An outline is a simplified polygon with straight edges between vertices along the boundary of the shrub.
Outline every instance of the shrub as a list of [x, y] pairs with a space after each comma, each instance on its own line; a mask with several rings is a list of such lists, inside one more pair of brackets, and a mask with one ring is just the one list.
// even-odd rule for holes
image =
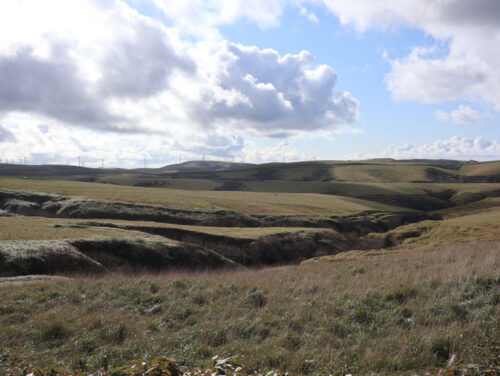
[[290, 350], [294, 350], [298, 349], [301, 345], [302, 342], [300, 337], [290, 332], [289, 331], [283, 339], [282, 340], [282, 346]]
[[93, 353], [97, 348], [97, 344], [93, 340], [89, 339], [85, 339], [81, 341], [79, 345], [79, 350], [84, 353], [89, 355]]
[[62, 323], [57, 321], [53, 321], [45, 325], [41, 328], [39, 337], [43, 341], [50, 341], [61, 340], [65, 339], [70, 336], [71, 330]]
[[463, 306], [458, 304], [452, 304], [451, 309], [454, 320], [462, 322], [464, 322], [468, 319], [469, 313], [467, 309]]
[[227, 330], [225, 329], [219, 329], [215, 331], [207, 333], [207, 343], [211, 346], [216, 347], [221, 346], [225, 344], [227, 340]]
[[418, 295], [418, 291], [414, 288], [412, 288], [400, 286], [399, 288], [392, 292], [386, 295], [385, 299], [387, 300], [385, 301], [394, 301], [401, 304], [412, 298], [414, 298]]
[[260, 308], [264, 307], [267, 303], [267, 297], [262, 293], [255, 288], [250, 291], [250, 292], [247, 296], [247, 300], [253, 307]]
[[436, 338], [432, 341], [430, 349], [433, 354], [441, 361], [445, 361], [449, 359], [451, 352], [452, 347], [451, 340], [449, 337], [440, 337]]
[[351, 321], [353, 321], [362, 324], [368, 324], [374, 321], [374, 317], [372, 313], [368, 311], [366, 307], [362, 305], [359, 305], [352, 311], [350, 317]]

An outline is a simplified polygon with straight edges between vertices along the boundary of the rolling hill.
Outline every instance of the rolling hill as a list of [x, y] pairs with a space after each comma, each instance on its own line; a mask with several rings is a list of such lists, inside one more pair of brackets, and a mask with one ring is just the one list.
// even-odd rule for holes
[[[297, 375], [351, 374], [410, 375], [440, 372], [456, 355], [459, 365], [491, 373], [498, 361], [499, 275], [500, 162], [377, 159], [364, 161], [318, 161], [253, 165], [197, 161], [155, 169], [93, 169], [70, 166], [0, 166], [0, 371], [25, 364], [58, 365], [87, 372], [109, 367], [112, 375], [123, 371], [119, 366], [134, 359], [176, 354], [182, 364], [207, 364], [215, 354], [242, 356], [244, 362], [255, 369], [283, 369]], [[29, 374], [28, 368], [10, 374]]]

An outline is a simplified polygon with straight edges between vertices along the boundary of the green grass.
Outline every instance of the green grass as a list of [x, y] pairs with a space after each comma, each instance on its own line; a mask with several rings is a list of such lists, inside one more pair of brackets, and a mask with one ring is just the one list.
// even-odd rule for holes
[[425, 174], [425, 170], [429, 167], [420, 165], [413, 166], [401, 165], [360, 165], [358, 166], [337, 166], [333, 168], [333, 174], [336, 179], [352, 182], [399, 182], [422, 181], [429, 181]]
[[100, 176], [97, 180], [97, 182], [131, 186], [142, 186], [147, 187], [147, 184], [155, 185], [159, 187], [175, 189], [198, 190], [212, 190], [220, 185], [220, 183], [211, 180], [197, 179], [172, 179], [167, 176], [158, 175], [123, 173], [125, 174], [108, 174]]
[[[105, 175], [99, 177], [122, 185], [77, 182], [68, 180], [30, 180], [0, 178], [0, 188], [33, 190], [105, 200], [206, 209], [224, 209], [253, 214], [282, 214], [332, 216], [354, 215], [369, 210], [397, 212], [420, 202], [446, 220], [426, 221], [402, 226], [385, 233], [366, 234], [366, 249], [384, 247], [388, 249], [356, 250], [309, 260], [304, 265], [233, 272], [223, 271], [191, 274], [179, 272], [151, 275], [109, 274], [103, 278], [81, 277], [54, 280], [18, 279], [7, 283], [0, 281], [0, 368], [15, 365], [58, 365], [76, 370], [101, 368], [104, 358], [112, 366], [121, 365], [133, 359], [175, 355], [180, 363], [201, 366], [209, 365], [211, 357], [239, 355], [239, 361], [261, 371], [279, 368], [299, 374], [322, 375], [341, 369], [353, 374], [414, 375], [444, 367], [452, 353], [467, 363], [492, 365], [500, 349], [500, 296], [498, 292], [500, 285], [500, 184], [455, 184], [407, 183], [411, 180], [425, 180], [425, 169], [431, 166], [457, 175], [495, 174], [497, 163], [437, 165], [428, 163], [375, 160], [351, 165], [347, 162], [308, 162], [289, 164], [270, 164], [237, 171], [178, 173], [176, 178], [132, 173]], [[45, 218], [35, 217], [0, 217], [0, 240], [46, 241], [50, 254], [49, 240], [86, 239], [86, 245], [93, 243], [92, 255], [113, 265], [116, 254], [127, 260], [146, 256], [164, 242], [173, 248], [171, 255], [200, 254], [197, 244], [185, 251], [173, 252], [177, 242], [139, 231], [93, 226], [85, 221], [140, 228], [181, 229], [198, 233], [248, 239], [291, 232], [306, 238], [313, 233], [328, 231], [331, 241], [348, 241], [350, 234], [315, 228], [286, 227], [236, 228], [179, 225], [141, 221]], [[227, 180], [240, 179], [242, 189], [253, 191], [211, 191]], [[168, 184], [166, 188], [142, 188], [129, 186], [141, 182]], [[203, 236], [189, 239], [205, 245]], [[376, 219], [380, 212], [359, 220]], [[187, 268], [190, 260], [182, 260]]]
[[[480, 242], [493, 242], [499, 240], [500, 226], [500, 208], [490, 208], [485, 210], [472, 214], [435, 221], [427, 220], [398, 227], [386, 233], [372, 233], [365, 236], [365, 242], [370, 250], [353, 250], [334, 255], [329, 255], [306, 260], [305, 263], [314, 262], [328, 262], [354, 258], [369, 258], [374, 255], [394, 253], [404, 249], [412, 249], [426, 247], [439, 247], [461, 243]], [[380, 249], [387, 246], [387, 249]]]
[[[103, 181], [129, 185], [134, 185], [140, 182], [157, 182], [168, 185], [173, 188], [194, 189], [190, 186], [199, 186], [198, 189], [212, 189], [222, 182], [227, 180], [250, 181], [282, 180], [289, 181], [309, 181], [326, 182], [336, 180], [351, 182], [399, 182], [428, 181], [433, 180], [426, 169], [431, 169], [443, 176], [448, 174], [460, 176], [488, 176], [500, 174], [500, 162], [496, 161], [488, 162], [475, 162], [428, 160], [401, 161], [386, 159], [375, 159], [362, 161], [308, 161], [288, 163], [270, 163], [258, 165], [230, 164], [223, 162], [210, 162], [198, 161], [186, 162], [181, 166], [172, 166], [166, 169], [137, 169], [133, 170], [107, 169], [88, 169], [71, 166], [57, 166], [53, 165], [39, 166], [22, 166], [4, 165], [0, 170], [3, 175], [54, 178], [82, 180], [90, 178]], [[214, 171], [216, 165], [224, 170]], [[180, 171], [175, 172], [180, 167]]]
[[427, 168], [446, 174], [470, 176], [471, 175], [495, 175], [500, 171], [498, 162], [491, 162], [487, 163], [431, 160], [402, 161], [383, 159], [376, 160], [356, 161], [316, 161], [296, 162], [283, 164], [279, 163], [273, 163], [258, 165], [234, 171], [182, 171], [171, 175], [180, 178], [190, 178], [219, 180], [259, 181], [279, 180], [294, 181], [319, 181], [376, 182], [398, 182], [429, 181], [433, 180], [428, 174]]
[[[129, 231], [123, 231], [111, 228], [91, 226], [86, 222], [79, 219], [61, 219], [37, 217], [0, 217], [0, 241], [7, 240], [51, 240], [74, 239], [101, 237], [110, 237], [139, 236], [137, 232]], [[300, 232], [325, 232], [335, 234], [335, 230], [320, 228], [322, 229], [293, 227], [285, 227], [232, 228], [222, 227], [197, 226], [170, 224], [142, 221], [108, 220], [92, 220], [92, 222], [106, 224], [129, 226], [182, 229], [195, 232], [239, 238], [245, 238], [256, 239], [262, 236], [277, 234], [286, 232], [291, 233]]]
[[500, 161], [491, 161], [493, 162], [488, 162], [474, 163], [466, 164], [461, 167], [459, 171], [463, 174], [469, 176], [482, 176], [500, 174]]
[[[97, 227], [75, 226], [71, 227], [67, 226], [57, 226], [64, 222], [59, 219], [53, 219], [37, 217], [0, 217], [0, 241], [13, 240], [51, 240], [74, 239], [112, 236], [119, 237], [124, 237], [123, 231]], [[76, 223], [74, 221], [69, 223]]]
[[[182, 225], [143, 221], [106, 220], [92, 220], [92, 222], [101, 223], [105, 224], [110, 223], [114, 225], [145, 227], [162, 228], [169, 228], [186, 230], [195, 232], [239, 238], [256, 239], [260, 237], [265, 236], [283, 233], [308, 232], [323, 232], [336, 234], [336, 230], [323, 228], [285, 227], [255, 227], [251, 228], [239, 227], [218, 227], [204, 226]], [[85, 225], [87, 223], [77, 219], [69, 223], [81, 224]]]
[[401, 246], [432, 246], [457, 243], [458, 242], [485, 241], [491, 241], [498, 240], [500, 232], [500, 208], [493, 208], [476, 213], [458, 217], [447, 219], [443, 221], [425, 221], [404, 226], [392, 231], [393, 234], [410, 233], [413, 231], [421, 232], [420, 236], [406, 238]]
[[438, 249], [396, 253], [338, 262], [235, 272], [190, 274], [180, 273], [151, 276], [112, 275], [101, 279], [81, 278], [0, 285], [0, 367], [34, 364], [44, 366], [55, 364], [77, 370], [83, 365], [89, 369], [101, 368], [105, 358], [110, 367], [124, 364], [132, 359], [175, 355], [178, 363], [202, 366], [210, 363], [213, 355], [230, 356], [239, 355], [238, 361], [253, 368], [263, 370], [279, 368], [303, 375], [324, 375], [341, 368], [351, 374], [414, 375], [444, 367], [452, 353], [466, 363], [492, 365], [498, 355], [499, 344], [500, 294], [500, 243], [475, 243]]
[[160, 188], [144, 188], [104, 184], [75, 182], [69, 181], [29, 180], [6, 178], [0, 178], [0, 188], [34, 190], [65, 195], [79, 195], [94, 199], [179, 206], [206, 209], [222, 209], [231, 210], [253, 214], [288, 214], [311, 215], [346, 215], [353, 214], [367, 210], [383, 210], [398, 209], [385, 205], [368, 201], [329, 195], [323, 195], [306, 193], [302, 194], [258, 192], [232, 192], [181, 190]]

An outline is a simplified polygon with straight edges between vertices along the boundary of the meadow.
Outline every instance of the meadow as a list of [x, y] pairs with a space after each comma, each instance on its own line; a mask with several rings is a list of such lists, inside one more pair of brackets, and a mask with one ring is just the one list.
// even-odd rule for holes
[[455, 246], [447, 246], [329, 262], [248, 271], [123, 275], [117, 274], [99, 278], [81, 276], [62, 280], [0, 283], [0, 353], [3, 367], [18, 364], [48, 366], [54, 364], [76, 370], [102, 369], [104, 358], [110, 369], [138, 358], [150, 359], [163, 356], [175, 356], [178, 364], [208, 366], [213, 356], [238, 356], [238, 361], [254, 369], [281, 369], [295, 374], [324, 375], [341, 369], [350, 374], [400, 375], [433, 374], [445, 366], [452, 355], [464, 363], [482, 366], [498, 364], [500, 329], [498, 325], [500, 317], [500, 243], [473, 242]]
[[[23, 171], [8, 165], [9, 174], [0, 177], [0, 274], [0, 310], [0, 374], [26, 375], [31, 366], [50, 367], [39, 375], [47, 376], [54, 364], [62, 369], [50, 375], [89, 374], [98, 370], [116, 376], [145, 374], [159, 358], [175, 356], [175, 364], [199, 368], [190, 375], [209, 374], [204, 370], [214, 365], [213, 356], [238, 357], [228, 374], [247, 375], [254, 371], [282, 370], [293, 375], [477, 375], [492, 375], [500, 373], [500, 181], [500, 162], [414, 161], [373, 160], [369, 161], [327, 161], [237, 166], [212, 164], [204, 171], [200, 161], [163, 169], [115, 170], [27, 166]], [[187, 370], [163, 359], [162, 363], [170, 375], [188, 375]], [[133, 363], [135, 368], [119, 368]]]
[[123, 230], [129, 227], [140, 230], [141, 227], [147, 228], [174, 229], [184, 230], [197, 233], [233, 237], [233, 238], [256, 239], [260, 237], [282, 233], [309, 232], [325, 232], [335, 234], [335, 230], [322, 228], [278, 227], [238, 228], [180, 225], [175, 224], [141, 221], [111, 220], [92, 220], [91, 222], [67, 218], [63, 219], [39, 217], [0, 217], [0, 241], [9, 240], [51, 240], [74, 239], [101, 237], [123, 237], [133, 234], [139, 236], [138, 231], [129, 231]]
[[166, 205], [215, 210], [231, 210], [244, 212], [252, 214], [281, 214], [348, 215], [367, 210], [398, 210], [398, 208], [365, 200], [331, 195], [323, 195], [311, 193], [294, 194], [277, 192], [203, 191], [162, 188], [149, 188], [57, 180], [28, 180], [8, 178], [0, 178], [0, 187], [16, 190], [39, 191], [63, 195], [82, 196], [98, 200], [106, 200], [161, 205]]

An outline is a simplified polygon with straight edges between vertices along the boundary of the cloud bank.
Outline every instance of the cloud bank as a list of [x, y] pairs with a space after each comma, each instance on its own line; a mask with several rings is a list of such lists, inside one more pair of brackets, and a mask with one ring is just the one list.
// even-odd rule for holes
[[500, 155], [500, 142], [487, 140], [482, 137], [472, 138], [456, 136], [446, 140], [435, 141], [433, 143], [415, 146], [411, 144], [399, 145], [390, 145], [385, 149], [377, 153], [356, 153], [346, 155], [342, 158], [354, 160], [377, 158], [412, 159], [447, 159], [470, 160], [491, 160], [498, 159]]
[[[337, 76], [334, 70], [328, 65], [315, 66], [313, 56], [305, 51], [292, 55], [281, 55], [273, 50], [266, 50], [234, 44], [223, 40], [200, 40], [193, 42], [179, 38], [179, 29], [168, 28], [158, 21], [140, 14], [121, 0], [74, 0], [70, 3], [63, 0], [26, 0], [3, 4], [0, 14], [0, 111], [5, 114], [13, 112], [39, 115], [67, 125], [105, 131], [149, 134], [154, 133], [174, 137], [205, 132], [236, 136], [255, 135], [270, 137], [284, 137], [299, 131], [334, 129], [341, 125], [356, 122], [358, 115], [358, 101], [348, 92], [334, 92]], [[182, 30], [190, 32], [189, 24], [201, 33], [209, 33], [211, 28], [243, 18], [265, 27], [276, 24], [283, 5], [279, 2], [258, 1], [250, 8], [243, 2], [174, 2], [159, 0], [154, 2], [160, 9], [169, 10], [169, 15]]]
[[435, 116], [437, 120], [448, 122], [452, 122], [458, 124], [468, 124], [477, 123], [482, 120], [482, 116], [480, 113], [469, 106], [463, 105], [459, 105], [459, 108], [450, 112], [438, 111], [435, 112]]
[[180, 159], [185, 160], [206, 158], [210, 160], [220, 160], [263, 163], [281, 161], [284, 156], [288, 162], [308, 158], [306, 154], [298, 152], [288, 140], [277, 141], [271, 146], [262, 147], [253, 141], [248, 141], [240, 136], [232, 136], [212, 131], [198, 134], [182, 133], [176, 137], [152, 137], [146, 134], [138, 134], [107, 132], [101, 132], [96, 136], [94, 130], [82, 127], [70, 127], [48, 118], [42, 119], [37, 115], [28, 115], [20, 113], [12, 113], [3, 120], [16, 126], [9, 128], [0, 126], [0, 163], [17, 163], [21, 160], [37, 164], [42, 163], [77, 164], [79, 159], [84, 162], [86, 167], [101, 167], [102, 159], [106, 167], [124, 167], [131, 168], [142, 167], [145, 158], [149, 167], [159, 167], [169, 163], [177, 163]]

